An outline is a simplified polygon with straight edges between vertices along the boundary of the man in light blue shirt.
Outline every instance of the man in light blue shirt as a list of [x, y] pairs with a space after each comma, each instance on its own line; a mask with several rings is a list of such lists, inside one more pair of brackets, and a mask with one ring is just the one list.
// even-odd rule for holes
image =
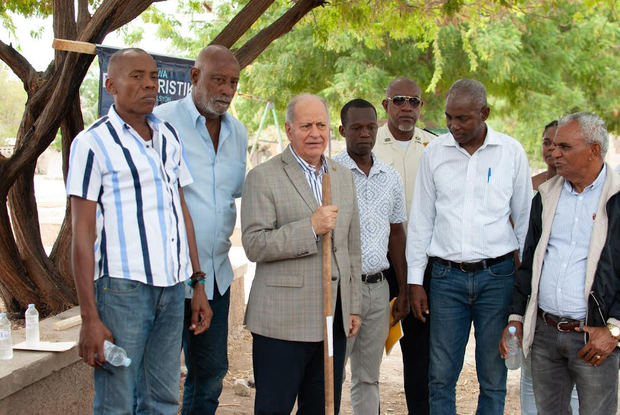
[[[183, 345], [188, 372], [185, 383], [183, 401], [183, 413], [214, 414], [218, 405], [218, 399], [222, 389], [222, 381], [228, 369], [227, 349], [228, 315], [230, 292], [229, 288], [233, 279], [233, 271], [228, 255], [231, 244], [229, 239], [233, 231], [236, 218], [235, 198], [241, 197], [246, 167], [247, 131], [239, 121], [226, 112], [236, 91], [239, 78], [240, 66], [233, 54], [223, 46], [213, 45], [205, 48], [200, 52], [191, 71], [192, 93], [183, 99], [156, 107], [155, 113], [175, 127], [183, 144], [194, 183], [184, 188], [185, 199], [194, 220], [199, 258], [207, 277], [204, 286], [213, 314], [210, 330], [195, 337], [185, 329], [183, 336]], [[191, 313], [191, 291], [188, 287], [186, 294], [186, 319]]]

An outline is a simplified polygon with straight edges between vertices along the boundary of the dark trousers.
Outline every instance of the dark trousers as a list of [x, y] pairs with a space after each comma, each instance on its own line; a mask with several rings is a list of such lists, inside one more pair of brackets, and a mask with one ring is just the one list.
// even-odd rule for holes
[[[429, 367], [429, 347], [430, 327], [428, 317], [426, 323], [420, 322], [411, 312], [402, 322], [402, 326], [404, 335], [400, 341], [403, 363], [404, 388], [409, 415], [429, 415], [428, 371]], [[385, 272], [390, 288], [390, 300], [398, 295], [398, 284], [390, 259], [390, 268]], [[430, 266], [426, 267], [423, 285], [430, 299]]]
[[207, 415], [216, 413], [222, 388], [222, 383], [228, 369], [227, 345], [228, 331], [228, 320], [230, 297], [230, 288], [221, 296], [215, 283], [213, 299], [209, 301], [213, 314], [209, 329], [203, 333], [195, 335], [188, 329], [191, 323], [191, 299], [185, 299], [185, 320], [183, 328], [183, 345], [187, 374], [184, 386], [182, 414], [187, 415], [196, 414]]
[[[289, 415], [292, 411], [297, 398], [298, 408], [297, 414], [306, 415], [324, 414], [325, 408], [323, 362], [323, 342], [307, 342], [289, 341], [271, 338], [252, 333], [253, 339], [253, 365], [256, 387], [254, 414], [259, 415]], [[342, 382], [335, 380], [342, 380], [346, 347], [346, 337], [344, 333], [340, 300], [340, 295], [338, 295], [333, 327], [334, 400], [335, 414], [339, 413], [342, 386]]]
[[592, 366], [577, 356], [578, 351], [586, 345], [586, 334], [575, 332], [559, 332], [556, 327], [546, 324], [539, 315], [536, 322], [535, 334], [531, 351], [532, 374], [536, 404], [539, 415], [567, 414], [571, 413], [570, 407], [572, 388], [576, 384], [579, 402], [579, 415], [610, 415], [617, 414], [618, 402], [618, 366], [620, 359], [620, 353], [616, 348], [600, 366]]

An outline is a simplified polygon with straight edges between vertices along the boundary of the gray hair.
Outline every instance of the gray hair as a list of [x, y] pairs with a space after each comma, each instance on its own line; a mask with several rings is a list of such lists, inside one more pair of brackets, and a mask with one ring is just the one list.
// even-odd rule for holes
[[590, 144], [597, 143], [601, 146], [601, 157], [605, 158], [608, 148], [609, 141], [608, 132], [606, 128], [605, 123], [602, 119], [593, 113], [580, 112], [578, 113], [568, 114], [559, 121], [558, 126], [559, 127], [575, 122], [577, 123], [585, 141]]
[[479, 104], [481, 108], [487, 106], [487, 96], [486, 89], [483, 84], [476, 80], [464, 78], [456, 81], [450, 88], [447, 95], [446, 101], [456, 97], [468, 96], [473, 103]]
[[329, 109], [326, 100], [316, 95], [308, 93], [303, 93], [293, 97], [287, 106], [285, 116], [285, 120], [287, 123], [292, 124], [294, 120], [295, 107], [298, 101], [306, 99], [313, 98], [320, 100], [324, 106], [327, 114], [328, 122], [328, 126], [330, 121]]

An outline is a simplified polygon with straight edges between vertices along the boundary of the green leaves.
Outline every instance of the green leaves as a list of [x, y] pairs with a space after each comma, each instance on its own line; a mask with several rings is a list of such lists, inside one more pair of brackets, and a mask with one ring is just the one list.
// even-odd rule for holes
[[[619, 101], [620, 91], [620, 26], [614, 0], [497, 0], [486, 2], [407, 0], [332, 0], [325, 6], [314, 9], [299, 22], [290, 33], [270, 45], [242, 74], [240, 92], [263, 99], [259, 101], [238, 97], [235, 106], [242, 121], [253, 131], [258, 126], [266, 100], [272, 100], [283, 124], [285, 106], [293, 95], [303, 92], [316, 93], [326, 98], [331, 109], [332, 127], [337, 127], [339, 108], [350, 99], [360, 96], [374, 103], [381, 117], [386, 117], [381, 105], [386, 85], [395, 77], [407, 76], [416, 80], [422, 88], [424, 103], [421, 122], [433, 127], [444, 127], [445, 95], [452, 82], [467, 76], [480, 80], [487, 88], [492, 109], [490, 122], [494, 127], [519, 139], [533, 158], [538, 159], [541, 130], [546, 123], [568, 112], [583, 110], [596, 112], [605, 119], [610, 131], [620, 133]], [[180, 0], [177, 14], [167, 15], [159, 11], [156, 4], [143, 13], [142, 22], [158, 25], [158, 36], [170, 40], [173, 48], [166, 52], [176, 56], [195, 57], [199, 50], [211, 41], [248, 1], [220, 1]], [[5, 26], [11, 24], [8, 12], [28, 15], [51, 14], [51, 0], [9, 0], [0, 4], [0, 18]], [[237, 48], [279, 17], [294, 4], [289, 0], [277, 0], [232, 48]], [[138, 42], [143, 36], [143, 30], [133, 23], [122, 30], [127, 43]]]

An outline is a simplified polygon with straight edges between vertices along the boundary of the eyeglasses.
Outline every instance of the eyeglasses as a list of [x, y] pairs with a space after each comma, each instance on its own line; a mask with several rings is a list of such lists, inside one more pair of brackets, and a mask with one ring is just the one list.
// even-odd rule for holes
[[407, 101], [409, 104], [412, 108], [416, 108], [420, 106], [422, 101], [419, 97], [411, 96], [395, 96], [391, 98], [387, 98], [388, 100], [394, 102], [392, 103], [398, 107], [399, 107], [403, 106]]

